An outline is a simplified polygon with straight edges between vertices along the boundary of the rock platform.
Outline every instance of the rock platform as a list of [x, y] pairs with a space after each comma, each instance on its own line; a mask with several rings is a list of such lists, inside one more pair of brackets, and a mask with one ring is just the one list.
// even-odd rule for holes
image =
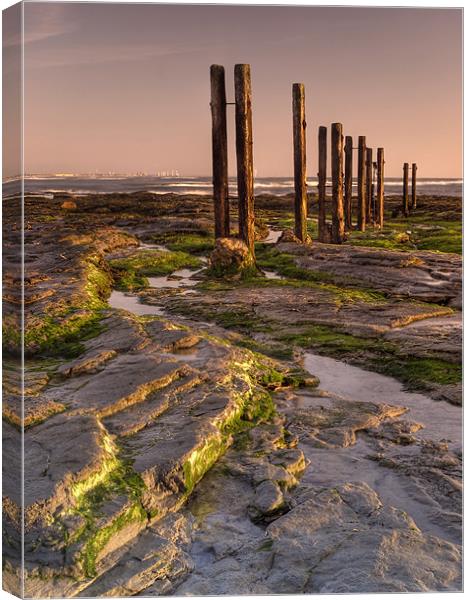
[[[379, 401], [349, 400], [328, 392], [302, 365], [302, 350], [315, 349], [316, 337], [337, 332], [339, 346], [351, 344], [356, 360], [370, 364], [378, 349], [383, 360], [433, 361], [442, 368], [460, 363], [460, 261], [457, 256], [424, 252], [396, 252], [347, 246], [276, 244], [276, 251], [302, 272], [274, 280], [263, 277], [227, 282], [198, 275], [189, 288], [147, 288], [133, 292], [132, 299], [159, 307], [165, 314], [143, 316], [110, 307], [108, 299], [117, 282], [110, 258], [134, 256], [140, 248], [167, 242], [168, 246], [210, 240], [212, 215], [210, 198], [159, 197], [149, 194], [114, 194], [63, 199], [27, 198], [25, 246], [25, 383], [22, 391], [20, 376], [17, 279], [15, 258], [16, 231], [6, 231], [4, 405], [4, 587], [21, 592], [21, 449], [24, 442], [24, 523], [25, 595], [30, 597], [371, 592], [461, 590], [461, 451], [457, 444], [421, 435], [422, 425], [407, 418], [407, 407]], [[429, 393], [457, 404], [458, 384], [436, 382]], [[14, 204], [6, 209], [7, 218], [14, 218]], [[258, 225], [259, 238], [265, 235], [265, 224]], [[321, 352], [333, 351], [322, 341]]]

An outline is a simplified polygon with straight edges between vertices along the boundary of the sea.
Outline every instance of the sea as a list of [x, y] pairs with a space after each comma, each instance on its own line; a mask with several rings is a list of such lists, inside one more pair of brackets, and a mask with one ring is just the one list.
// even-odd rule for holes
[[[94, 193], [112, 193], [145, 191], [157, 194], [176, 193], [181, 194], [208, 195], [212, 194], [212, 181], [210, 176], [194, 177], [124, 176], [108, 176], [54, 175], [32, 175], [24, 178], [24, 189], [27, 194], [51, 194], [61, 192], [67, 192], [79, 195]], [[446, 196], [462, 196], [463, 188], [463, 179], [433, 178], [417, 178], [417, 192], [423, 195]], [[285, 177], [256, 177], [254, 185], [255, 195], [268, 194], [279, 196], [295, 192], [293, 178]], [[396, 195], [401, 193], [402, 187], [402, 178], [385, 178], [385, 195]], [[3, 195], [8, 196], [19, 192], [19, 179], [10, 179], [3, 182]], [[230, 195], [237, 195], [236, 178], [232, 177], [229, 181]], [[307, 181], [309, 191], [314, 191], [317, 186], [317, 178], [312, 178]], [[356, 187], [355, 180], [352, 186]], [[330, 181], [326, 184], [330, 187]]]

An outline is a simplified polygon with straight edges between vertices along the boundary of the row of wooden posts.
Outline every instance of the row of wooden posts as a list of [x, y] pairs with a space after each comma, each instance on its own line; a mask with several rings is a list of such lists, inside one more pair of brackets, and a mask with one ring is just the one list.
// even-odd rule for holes
[[[373, 149], [367, 148], [365, 135], [358, 138], [358, 148], [354, 148], [352, 136], [345, 136], [345, 146], [342, 123], [332, 123], [331, 132], [332, 225], [328, 227], [326, 218], [327, 127], [318, 127], [318, 241], [342, 243], [346, 231], [352, 229], [352, 180], [353, 150], [358, 149], [357, 195], [356, 228], [361, 231], [365, 231], [367, 223], [383, 228], [384, 220], [384, 148], [377, 148], [377, 160], [373, 164]], [[234, 68], [235, 102], [227, 103], [226, 98], [224, 66], [211, 65], [211, 93], [214, 209], [215, 217], [215, 238], [230, 237], [226, 106], [230, 104], [235, 104], [237, 173], [239, 224], [239, 236], [254, 254], [254, 186], [250, 65], [238, 63]], [[307, 241], [306, 126], [304, 84], [294, 82], [292, 90], [295, 202], [295, 236], [301, 241]], [[405, 162], [403, 181], [403, 213], [407, 216], [409, 212], [408, 182], [409, 176], [409, 164]], [[416, 177], [417, 165], [412, 163], [412, 207], [416, 208]], [[377, 190], [374, 198], [373, 172], [375, 168], [376, 174]]]

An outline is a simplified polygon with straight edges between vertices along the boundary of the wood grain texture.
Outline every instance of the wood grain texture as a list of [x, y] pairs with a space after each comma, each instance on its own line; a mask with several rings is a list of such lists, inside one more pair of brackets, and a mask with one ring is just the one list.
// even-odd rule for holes
[[210, 71], [211, 93], [212, 137], [212, 162], [215, 238], [228, 237], [230, 233], [229, 199], [228, 180], [228, 160], [227, 137], [226, 104], [225, 75], [224, 67], [220, 65], [211, 65]]
[[402, 207], [404, 216], [409, 216], [409, 203], [408, 190], [409, 168], [409, 163], [404, 163], [403, 168], [403, 205]]
[[359, 136], [358, 149], [358, 161], [357, 184], [358, 189], [357, 194], [358, 194], [357, 219], [357, 229], [361, 231], [366, 231], [366, 136]]
[[318, 130], [318, 237], [319, 241], [323, 242], [327, 239], [326, 228], [326, 188], [327, 166], [327, 127], [321, 125]]
[[334, 122], [331, 126], [331, 164], [332, 186], [332, 242], [338, 244], [342, 243], [344, 239], [344, 217], [343, 194], [343, 157], [344, 153], [343, 144], [342, 124]]
[[350, 136], [346, 136], [344, 149], [345, 157], [344, 193], [344, 216], [345, 230], [352, 230], [352, 194], [353, 172], [353, 138]]
[[378, 226], [382, 229], [384, 225], [384, 148], [378, 148], [377, 153], [377, 198]]
[[254, 195], [253, 162], [252, 113], [252, 105], [250, 65], [246, 64], [238, 64], [234, 67], [236, 119], [236, 142], [239, 224], [239, 236], [246, 244], [253, 255], [254, 253]]
[[295, 236], [303, 242], [307, 241], [307, 199], [306, 176], [306, 130], [305, 107], [305, 96], [304, 85], [300, 83], [294, 83], [292, 87], [293, 136], [294, 156], [295, 213]]

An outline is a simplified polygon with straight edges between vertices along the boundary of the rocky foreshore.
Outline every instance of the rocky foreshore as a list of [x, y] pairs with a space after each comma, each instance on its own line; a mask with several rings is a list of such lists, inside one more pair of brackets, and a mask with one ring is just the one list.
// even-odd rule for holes
[[[25, 595], [30, 597], [437, 591], [461, 590], [461, 338], [461, 258], [457, 243], [461, 199], [420, 198], [417, 212], [407, 221], [397, 214], [398, 199], [390, 199], [385, 231], [351, 235], [343, 246], [291, 242], [292, 207], [290, 198], [258, 197], [256, 265], [238, 276], [221, 277], [208, 262], [213, 247], [212, 198], [136, 193], [25, 198], [25, 357], [24, 414], [21, 404], [17, 232], [7, 224], [15, 219], [15, 203], [5, 201], [4, 306], [4, 587], [18, 592], [21, 563], [20, 429], [24, 418], [24, 491]], [[315, 356], [362, 370], [363, 390], [341, 393], [327, 388], [315, 371]], [[373, 387], [386, 382], [388, 377], [400, 388], [394, 403]], [[309, 226], [314, 241], [316, 228], [314, 209]], [[419, 405], [431, 407], [415, 420]]]

